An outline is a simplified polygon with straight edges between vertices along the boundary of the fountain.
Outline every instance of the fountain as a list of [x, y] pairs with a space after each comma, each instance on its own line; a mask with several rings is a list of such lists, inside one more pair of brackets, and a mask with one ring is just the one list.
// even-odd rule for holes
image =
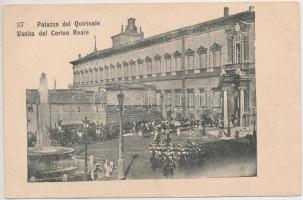
[[41, 73], [40, 81], [39, 94], [40, 100], [39, 105], [37, 102], [38, 116], [38, 127], [36, 143], [34, 147], [28, 148], [28, 177], [30, 181], [51, 181], [66, 180], [68, 176], [74, 173], [77, 168], [74, 166], [74, 162], [72, 158], [74, 154], [74, 149], [70, 148], [50, 146], [49, 127], [50, 111], [49, 107], [48, 98], [47, 78], [45, 73]]

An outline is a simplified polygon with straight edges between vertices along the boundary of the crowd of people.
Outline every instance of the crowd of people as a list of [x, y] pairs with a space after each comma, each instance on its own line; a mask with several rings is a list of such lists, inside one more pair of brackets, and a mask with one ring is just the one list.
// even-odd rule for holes
[[158, 169], [163, 169], [163, 175], [166, 176], [173, 176], [174, 174], [174, 170], [176, 167], [176, 155], [174, 151], [174, 147], [172, 146], [167, 145], [163, 143], [159, 144], [154, 144], [151, 144], [149, 148], [150, 154], [151, 167], [154, 172]]
[[[118, 137], [120, 129], [119, 124], [115, 123], [99, 124], [92, 122], [85, 118], [84, 123], [80, 124], [63, 124], [55, 126], [50, 129], [50, 134], [51, 144], [54, 146], [70, 146], [82, 144], [86, 142], [92, 143], [93, 141], [108, 140]], [[195, 120], [188, 119], [190, 120], [174, 121], [176, 120], [171, 121], [159, 119], [158, 120], [150, 121], [143, 120], [135, 122], [123, 122], [123, 134], [131, 133], [141, 135], [144, 137], [149, 138], [159, 133], [164, 134], [164, 133], [175, 134], [177, 129], [177, 128], [190, 129], [197, 125], [199, 122]], [[36, 134], [31, 132], [28, 135], [28, 146], [35, 146]]]
[[197, 141], [188, 141], [184, 144], [178, 144], [175, 149], [176, 155], [177, 153], [179, 160], [178, 158], [180, 168], [196, 166], [200, 166], [203, 165], [204, 161], [206, 161], [208, 156], [207, 155], [207, 146], [204, 144], [200, 143]]
[[[50, 128], [50, 137], [52, 145], [57, 146], [71, 146], [88, 142], [92, 141], [109, 140], [118, 137], [120, 128], [118, 123], [111, 122], [102, 124], [91, 121], [87, 118], [85, 118], [82, 123], [76, 124], [64, 124], [63, 122], [57, 123], [55, 127]], [[186, 130], [192, 129], [194, 127], [203, 126], [219, 126], [219, 122], [218, 117], [214, 116], [208, 116], [204, 118], [200, 119], [196, 119], [192, 116], [188, 116], [187, 118], [178, 118], [178, 120], [169, 120], [159, 119], [151, 121], [141, 120], [140, 121], [126, 122], [123, 123], [123, 134], [131, 133], [141, 135], [147, 138], [151, 137], [159, 133], [163, 134], [166, 133], [173, 134], [177, 133], [177, 129]], [[35, 146], [36, 134], [31, 132], [28, 135], [28, 146]]]
[[192, 141], [188, 140], [185, 144], [174, 144], [168, 132], [166, 132], [165, 140], [161, 140], [161, 134], [155, 134], [153, 141], [149, 147], [149, 153], [150, 157], [151, 167], [154, 172], [158, 169], [163, 169], [163, 176], [174, 176], [174, 170], [178, 167], [181, 171], [181, 169], [190, 168], [196, 166], [200, 166], [208, 159], [207, 152], [207, 146], [204, 144], [197, 141]]

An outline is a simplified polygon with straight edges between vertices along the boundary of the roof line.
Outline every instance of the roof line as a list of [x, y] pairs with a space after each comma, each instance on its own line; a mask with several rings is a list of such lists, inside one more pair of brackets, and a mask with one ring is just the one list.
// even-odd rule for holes
[[184, 36], [193, 34], [198, 32], [202, 32], [209, 29], [209, 26], [214, 27], [218, 24], [221, 26], [224, 26], [220, 23], [236, 18], [236, 19], [241, 17], [246, 16], [250, 19], [254, 20], [254, 16], [255, 12], [253, 11], [246, 11], [234, 14], [227, 17], [222, 17], [210, 20], [196, 24], [180, 28], [174, 30], [148, 37], [143, 40], [130, 45], [124, 46], [117, 48], [113, 48], [113, 47], [105, 49], [100, 50], [96, 52], [92, 52], [81, 58], [69, 62], [74, 65], [99, 58], [102, 58], [132, 50], [138, 49], [143, 47], [169, 41], [173, 39], [179, 38]]

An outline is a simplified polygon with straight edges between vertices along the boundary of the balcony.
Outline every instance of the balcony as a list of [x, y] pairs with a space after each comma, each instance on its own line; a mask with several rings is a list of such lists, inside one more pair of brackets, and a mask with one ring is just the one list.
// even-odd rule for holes
[[227, 64], [223, 66], [225, 71], [227, 72], [231, 72], [236, 70], [239, 69], [242, 71], [246, 71], [245, 72], [249, 70], [251, 67], [252, 69], [251, 64], [252, 63], [246, 62], [242, 63], [237, 63], [231, 64]]

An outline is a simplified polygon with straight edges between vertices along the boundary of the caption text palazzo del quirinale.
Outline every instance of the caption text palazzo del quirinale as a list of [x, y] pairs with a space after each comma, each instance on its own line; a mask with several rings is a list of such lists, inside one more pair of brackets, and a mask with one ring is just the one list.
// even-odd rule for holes
[[[72, 36], [85, 35], [89, 35], [89, 30], [85, 29], [89, 27], [100, 26], [101, 22], [97, 20], [93, 20], [89, 21], [85, 20], [75, 21], [65, 20], [60, 22], [53, 21], [55, 22], [48, 22], [44, 21], [44, 22], [40, 21], [36, 22], [36, 27], [40, 29], [41, 30], [36, 31], [30, 30], [18, 30], [17, 32], [17, 36], [20, 37], [47, 36]], [[72, 30], [68, 30], [65, 28], [73, 28]]]

